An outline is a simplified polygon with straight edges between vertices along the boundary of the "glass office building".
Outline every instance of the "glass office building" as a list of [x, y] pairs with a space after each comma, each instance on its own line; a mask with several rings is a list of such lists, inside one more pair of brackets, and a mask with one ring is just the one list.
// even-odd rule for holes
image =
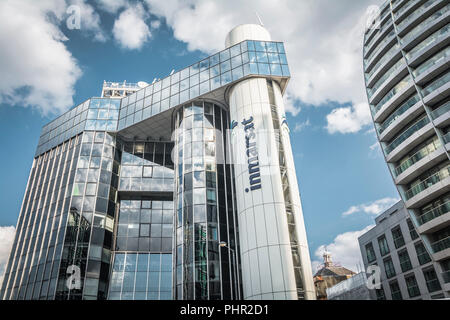
[[367, 95], [376, 131], [387, 163], [395, 183], [414, 224], [422, 238], [426, 249], [438, 266], [436, 271], [446, 296], [450, 295], [450, 183], [450, 86], [450, 46], [450, 3], [444, 0], [397, 0], [385, 2], [373, 24], [366, 32], [364, 42], [364, 66]]
[[0, 293], [3, 300], [149, 300], [314, 299], [314, 288], [300, 198], [282, 97], [290, 78], [284, 43], [272, 41], [268, 32], [259, 25], [241, 25], [232, 30], [226, 39], [226, 49], [152, 84], [104, 83], [102, 98], [92, 98], [68, 111], [42, 129], [20, 213], [15, 239]]

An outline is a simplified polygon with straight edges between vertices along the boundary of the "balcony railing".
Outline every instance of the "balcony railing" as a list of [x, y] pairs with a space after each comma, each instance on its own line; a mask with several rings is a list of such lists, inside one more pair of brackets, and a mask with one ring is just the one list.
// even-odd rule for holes
[[449, 56], [450, 56], [450, 47], [447, 47], [447, 48], [437, 54], [418, 67], [418, 68], [413, 71], [413, 76], [417, 77], [423, 73], [428, 70], [433, 66], [438, 64], [443, 61]]
[[409, 168], [416, 163], [427, 156], [432, 153], [440, 147], [440, 143], [439, 142], [435, 143], [432, 143], [424, 147], [404, 161], [397, 167], [394, 169], [396, 176], [398, 176]]
[[419, 34], [423, 32], [426, 28], [424, 26], [431, 22], [436, 20], [443, 15], [448, 11], [449, 11], [450, 5], [447, 5], [436, 12], [418, 25], [407, 34], [401, 39], [401, 43], [404, 44], [409, 42]]
[[407, 200], [411, 199], [412, 198], [427, 189], [438, 183], [443, 180], [449, 176], [449, 173], [450, 165], [442, 170], [434, 174], [415, 186], [408, 190], [405, 194]]
[[383, 85], [385, 81], [389, 78], [398, 70], [406, 65], [403, 59], [404, 58], [400, 58], [387, 72], [385, 72], [383, 76], [374, 84], [372, 88], [368, 89], [368, 92], [369, 100], [377, 90]]
[[450, 236], [447, 237], [432, 244], [431, 245], [432, 249], [434, 253], [438, 253], [439, 252], [448, 249], [446, 248], [450, 248]]
[[[388, 27], [392, 26], [392, 21], [391, 19], [387, 19], [385, 23], [381, 25], [377, 35], [374, 36], [365, 47], [365, 52], [371, 48], [373, 44], [378, 38], [386, 29], [387, 25]], [[384, 17], [379, 20], [381, 21]]]
[[418, 221], [419, 225], [422, 225], [432, 220], [449, 212], [450, 212], [450, 201], [447, 202], [443, 204], [442, 204], [435, 208], [433, 208], [418, 217]]
[[447, 72], [447, 73], [434, 81], [430, 84], [424, 88], [422, 90], [423, 96], [426, 96], [442, 86], [450, 82], [450, 72]]
[[395, 52], [397, 52], [400, 48], [400, 47], [399, 43], [397, 43], [383, 55], [382, 58], [378, 59], [378, 61], [372, 68], [369, 73], [366, 74], [366, 80], [369, 80], [378, 70], [385, 62], [391, 59]]
[[386, 146], [385, 150], [386, 154], [390, 154], [390, 153], [407, 139], [413, 135], [413, 134], [427, 125], [430, 121], [428, 117], [426, 116], [425, 116], [419, 120], [403, 132], [391, 143], [387, 146]]
[[381, 134], [398, 118], [418, 102], [420, 101], [419, 95], [415, 95], [409, 99], [404, 103], [382, 123], [379, 127], [379, 134]]
[[444, 37], [448, 35], [448, 31], [450, 30], [450, 24], [447, 24], [446, 26], [440, 29], [421, 42], [405, 55], [408, 60], [413, 60], [411, 59], [415, 58], [416, 54], [424, 48], [435, 42], [442, 37]]
[[434, 120], [438, 118], [443, 115], [449, 111], [450, 111], [450, 101], [447, 102], [433, 111], [431, 114], [432, 119]]
[[395, 31], [394, 29], [387, 35], [386, 35], [385, 39], [379, 43], [375, 49], [371, 52], [367, 58], [367, 61], [371, 61], [373, 57], [377, 56], [379, 53], [385, 46], [388, 42], [392, 41], [395, 37]]
[[414, 19], [420, 16], [425, 11], [430, 7], [442, 0], [430, 0], [426, 2], [423, 5], [417, 9], [406, 18], [400, 23], [398, 25], [398, 30], [401, 30]]
[[415, 1], [406, 2], [398, 11], [394, 13], [394, 17], [397, 18], [403, 14], [406, 10], [410, 8], [418, 2], [421, 0], [417, 0]]
[[392, 98], [399, 92], [410, 84], [412, 80], [410, 74], [403, 79], [393, 88], [389, 91], [373, 109], [372, 112], [374, 112], [374, 115]]
[[443, 136], [443, 139], [446, 144], [449, 143], [450, 143], [450, 132], [449, 132]]

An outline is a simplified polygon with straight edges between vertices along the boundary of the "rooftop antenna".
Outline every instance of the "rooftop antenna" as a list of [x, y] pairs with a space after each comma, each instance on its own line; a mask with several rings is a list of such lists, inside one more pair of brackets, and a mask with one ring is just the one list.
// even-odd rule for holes
[[258, 13], [255, 11], [255, 13], [259, 22], [260, 25], [263, 26], [264, 26], [264, 25]]
[[170, 76], [174, 74], [175, 70], [176, 69], [173, 69], [170, 74]]
[[153, 85], [155, 83], [157, 79], [155, 77], [152, 83]]

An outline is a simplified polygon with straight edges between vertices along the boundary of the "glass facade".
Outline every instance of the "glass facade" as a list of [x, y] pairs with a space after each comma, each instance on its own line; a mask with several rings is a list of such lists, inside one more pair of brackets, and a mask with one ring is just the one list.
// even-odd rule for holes
[[244, 41], [224, 50], [167, 77], [123, 99], [119, 117], [118, 130], [123, 129], [169, 109], [197, 98], [212, 91], [231, 84], [251, 75], [264, 75], [278, 77], [290, 77], [284, 46], [281, 42], [257, 41]]
[[116, 253], [112, 270], [109, 295], [108, 300], [172, 300], [172, 254], [138, 253]]
[[[208, 102], [196, 101], [179, 109], [175, 120], [176, 190], [175, 198], [176, 208], [176, 251], [175, 255], [176, 267], [176, 293], [177, 299], [194, 299], [198, 300], [215, 299], [229, 299], [237, 296], [237, 282], [235, 278], [237, 274], [237, 224], [233, 196], [234, 182], [232, 178], [232, 166], [226, 161], [228, 145], [227, 131], [229, 121], [227, 113], [222, 107]], [[218, 246], [221, 241], [227, 243], [230, 249]]]
[[0, 294], [5, 299], [36, 299], [54, 299], [59, 272], [59, 269], [69, 213], [71, 196], [81, 145], [82, 135], [74, 137], [57, 147], [36, 158], [33, 163], [17, 226], [16, 236], [6, 270]]
[[[17, 233], [0, 292], [0, 298], [15, 300], [166, 300], [174, 299], [221, 300], [239, 299], [243, 297], [241, 258], [234, 167], [231, 161], [232, 151], [229, 134], [230, 122], [230, 105], [223, 93], [217, 94], [219, 88], [225, 92], [240, 81], [250, 78], [267, 78], [283, 92], [290, 77], [284, 45], [279, 42], [245, 40], [134, 92], [128, 92], [126, 97], [92, 98], [73, 108], [43, 127], [37, 148], [17, 226]], [[296, 253], [297, 239], [290, 235], [295, 278], [300, 299], [305, 298], [299, 257]], [[296, 225], [289, 207], [290, 197], [285, 197], [290, 234], [294, 234]], [[272, 90], [273, 116], [278, 116]], [[273, 118], [274, 129], [281, 127]], [[286, 170], [283, 160], [280, 175]], [[290, 145], [281, 145], [281, 151]]]

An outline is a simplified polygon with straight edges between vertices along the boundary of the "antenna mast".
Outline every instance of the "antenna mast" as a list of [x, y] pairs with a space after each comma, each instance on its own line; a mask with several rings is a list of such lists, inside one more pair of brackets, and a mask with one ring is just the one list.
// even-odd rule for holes
[[264, 26], [264, 25], [258, 13], [255, 11], [255, 13], [259, 22], [260, 25], [263, 26]]

